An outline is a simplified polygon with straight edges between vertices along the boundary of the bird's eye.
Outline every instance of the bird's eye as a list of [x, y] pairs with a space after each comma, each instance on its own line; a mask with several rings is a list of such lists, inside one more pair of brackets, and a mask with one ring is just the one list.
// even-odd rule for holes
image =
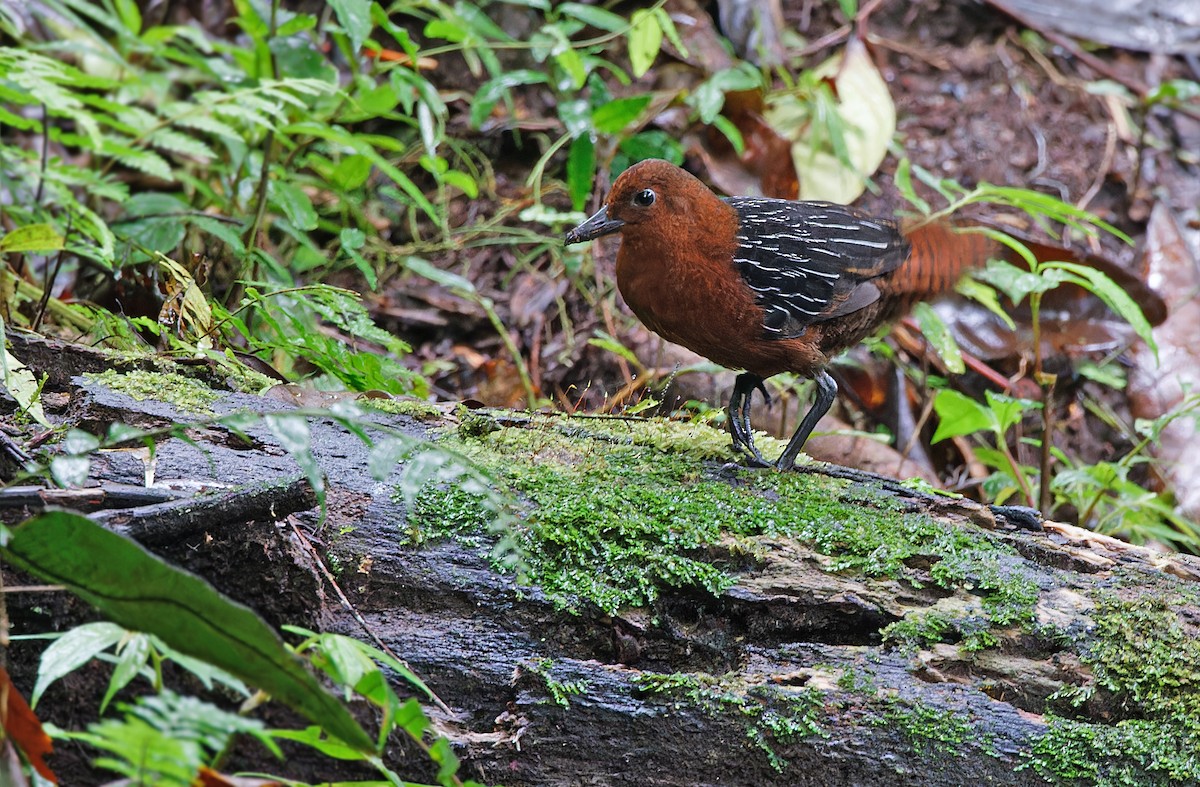
[[656, 199], [656, 195], [654, 191], [649, 189], [645, 189], [636, 193], [633, 198], [634, 204], [640, 207], [647, 207], [653, 204]]

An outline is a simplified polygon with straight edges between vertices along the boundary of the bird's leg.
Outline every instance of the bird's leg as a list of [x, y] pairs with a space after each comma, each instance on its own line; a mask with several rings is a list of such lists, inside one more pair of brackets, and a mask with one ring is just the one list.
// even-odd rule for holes
[[817, 387], [816, 400], [799, 425], [776, 464], [777, 469], [784, 471], [792, 469], [796, 458], [820, 418], [828, 412], [836, 396], [838, 389], [837, 384], [824, 369], [818, 371], [814, 379]]
[[771, 466], [763, 457], [753, 442], [750, 418], [753, 394], [755, 390], [761, 391], [766, 402], [770, 404], [770, 397], [765, 388], [763, 378], [745, 371], [736, 378], [727, 411], [734, 450], [746, 453], [752, 466], [766, 467]]

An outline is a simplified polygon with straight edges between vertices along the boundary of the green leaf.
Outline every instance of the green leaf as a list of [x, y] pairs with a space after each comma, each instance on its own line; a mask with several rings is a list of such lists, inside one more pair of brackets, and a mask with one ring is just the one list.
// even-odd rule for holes
[[447, 20], [435, 19], [427, 23], [423, 31], [423, 35], [430, 38], [438, 38], [453, 43], [459, 43], [466, 39], [467, 33], [463, 26]]
[[154, 192], [146, 192], [132, 197], [125, 204], [126, 215], [130, 218], [114, 225], [124, 238], [150, 252], [172, 253], [182, 241], [186, 233], [186, 213], [191, 209], [188, 205], [173, 195]]
[[623, 32], [630, 24], [622, 17], [616, 14], [598, 7], [574, 2], [567, 2], [557, 6], [557, 13], [561, 18], [577, 19], [591, 26], [607, 32]]
[[293, 16], [290, 20], [279, 26], [275, 33], [277, 37], [289, 37], [315, 28], [318, 21], [314, 15], [301, 13]]
[[304, 416], [286, 413], [272, 413], [264, 416], [264, 423], [284, 448], [305, 473], [310, 485], [323, 505], [324, 497], [324, 476], [316, 459], [312, 452], [311, 432]]
[[1043, 267], [1067, 271], [1079, 277], [1076, 283], [1088, 290], [1104, 301], [1109, 308], [1132, 326], [1139, 337], [1157, 356], [1158, 349], [1153, 337], [1153, 330], [1139, 305], [1121, 288], [1117, 285], [1103, 272], [1094, 268], [1076, 263], [1059, 261], [1045, 263]]
[[949, 438], [973, 434], [980, 431], [991, 430], [995, 427], [995, 418], [989, 409], [970, 398], [956, 391], [949, 389], [943, 389], [938, 391], [934, 401], [934, 408], [939, 417], [939, 423], [931, 442], [936, 443]]
[[645, 9], [641, 9], [634, 12], [631, 18], [632, 25], [628, 34], [628, 47], [632, 73], [638, 79], [647, 73], [659, 54], [663, 39], [663, 30], [657, 15]]
[[679, 141], [666, 132], [656, 129], [641, 132], [622, 140], [618, 147], [618, 151], [609, 170], [614, 178], [635, 162], [650, 158], [661, 158], [680, 166], [684, 159], [683, 148]]
[[121, 22], [130, 33], [137, 35], [141, 33], [143, 21], [139, 7], [136, 0], [115, 0], [115, 6]]
[[596, 336], [588, 340], [589, 345], [598, 347], [613, 353], [631, 364], [640, 370], [644, 366], [632, 351], [618, 340], [606, 333], [601, 331], [596, 331]]
[[677, 30], [671, 16], [661, 4], [654, 6], [653, 11], [659, 22], [660, 27], [668, 40], [682, 57], [688, 57], [688, 50]]
[[902, 157], [898, 165], [894, 178], [894, 182], [903, 197], [919, 211], [924, 215], [928, 215], [931, 211], [931, 205], [917, 194], [913, 186], [911, 177], [912, 171], [912, 165], [910, 159]]
[[595, 169], [595, 156], [594, 145], [590, 136], [585, 134], [575, 139], [570, 146], [567, 163], [567, 181], [574, 210], [581, 210], [585, 204], [591, 190]]
[[353, 54], [361, 51], [363, 43], [370, 34], [373, 26], [371, 18], [371, 0], [329, 0], [329, 5], [334, 9], [340, 25], [350, 39]]
[[13, 230], [0, 238], [0, 253], [19, 252], [44, 252], [61, 250], [64, 246], [64, 238], [49, 224], [30, 224]]
[[339, 238], [342, 248], [348, 250], [356, 250], [361, 249], [365, 242], [366, 238], [365, 234], [360, 230], [356, 228], [345, 228], [339, 234]]
[[577, 50], [568, 46], [555, 55], [555, 60], [564, 71], [570, 76], [573, 89], [577, 90], [583, 87], [586, 81], [588, 73], [581, 56]]
[[592, 114], [592, 121], [595, 131], [606, 134], [615, 134], [621, 132], [631, 123], [638, 118], [652, 98], [648, 95], [640, 95], [632, 97], [614, 100], [596, 108]]
[[365, 183], [371, 172], [371, 160], [365, 156], [356, 154], [347, 156], [340, 160], [329, 176], [330, 183], [341, 191], [351, 191], [360, 187]]
[[945, 364], [947, 370], [955, 374], [962, 374], [965, 370], [963, 358], [957, 343], [945, 323], [928, 303], [920, 302], [912, 308], [912, 314], [925, 338]]
[[454, 273], [440, 269], [424, 259], [409, 256], [403, 262], [404, 267], [413, 273], [449, 289], [456, 294], [474, 300], [477, 296], [477, 291], [473, 284], [466, 278]]
[[373, 752], [374, 745], [343, 704], [326, 691], [298, 659], [285, 648], [277, 633], [246, 607], [224, 597], [201, 579], [170, 566], [138, 545], [78, 515], [65, 512], [47, 512], [16, 528], [6, 548], [0, 549], [5, 558], [19, 568], [67, 588], [120, 626], [155, 634], [170, 647], [217, 666], [263, 690], [324, 727], [330, 733], [361, 752]]
[[998, 436], [1003, 436], [1009, 428], [1019, 423], [1027, 411], [1041, 409], [1041, 403], [1007, 396], [989, 390], [984, 393], [994, 421], [993, 429]]
[[466, 173], [456, 170], [449, 170], [441, 176], [443, 181], [446, 185], [455, 187], [462, 191], [465, 196], [470, 199], [475, 199], [479, 193], [479, 184], [475, 179]]
[[30, 700], [31, 706], [36, 706], [43, 693], [52, 683], [85, 665], [99, 654], [118, 643], [126, 634], [126, 629], [109, 622], [94, 622], [75, 627], [53, 641], [41, 655], [37, 679]]
[[728, 117], [719, 114], [712, 119], [712, 124], [729, 142], [737, 154], [740, 155], [744, 152], [745, 146], [743, 135], [738, 127]]
[[1042, 274], [1034, 273], [1020, 268], [1002, 260], [992, 260], [985, 269], [976, 272], [975, 276], [998, 288], [1015, 303], [1019, 303], [1030, 294], [1036, 292], [1045, 292], [1057, 286], [1063, 281], [1063, 273], [1050, 274], [1049, 270]]
[[269, 191], [272, 201], [292, 225], [299, 229], [308, 231], [316, 229], [318, 224], [318, 218], [311, 201], [307, 194], [299, 187], [291, 183], [277, 180], [272, 180], [269, 185]]
[[496, 103], [514, 87], [525, 85], [545, 83], [549, 81], [549, 75], [543, 72], [526, 69], [521, 69], [502, 74], [484, 83], [475, 93], [470, 112], [470, 125], [477, 130], [491, 113]]
[[964, 277], [956, 287], [956, 291], [965, 296], [983, 305], [1005, 323], [1010, 330], [1015, 330], [1015, 323], [1004, 307], [999, 303], [999, 296], [996, 289], [972, 277]]
[[148, 663], [151, 648], [149, 635], [139, 633], [128, 637], [120, 649], [119, 658], [110, 679], [107, 689], [100, 706], [100, 712], [102, 715], [115, 694], [131, 682]]

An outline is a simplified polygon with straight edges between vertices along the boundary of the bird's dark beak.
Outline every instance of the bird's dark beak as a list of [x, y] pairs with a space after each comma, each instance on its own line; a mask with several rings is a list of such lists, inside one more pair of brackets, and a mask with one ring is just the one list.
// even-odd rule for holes
[[585, 221], [568, 232], [564, 238], [567, 245], [593, 240], [599, 237], [617, 232], [624, 226], [625, 222], [617, 219], [609, 219], [607, 212], [607, 207], [603, 207], [596, 213]]

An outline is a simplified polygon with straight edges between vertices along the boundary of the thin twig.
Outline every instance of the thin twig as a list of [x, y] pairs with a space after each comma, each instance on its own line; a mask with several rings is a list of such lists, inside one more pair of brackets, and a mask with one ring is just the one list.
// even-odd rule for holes
[[[295, 516], [289, 516], [288, 521], [294, 535], [305, 548], [337, 596], [341, 604], [354, 618], [377, 647], [415, 674], [417, 674], [406, 661], [402, 659], [380, 638], [350, 601], [326, 565], [320, 554], [297, 523]], [[454, 718], [454, 711], [429, 688], [430, 696], [437, 706], [450, 718]]]

